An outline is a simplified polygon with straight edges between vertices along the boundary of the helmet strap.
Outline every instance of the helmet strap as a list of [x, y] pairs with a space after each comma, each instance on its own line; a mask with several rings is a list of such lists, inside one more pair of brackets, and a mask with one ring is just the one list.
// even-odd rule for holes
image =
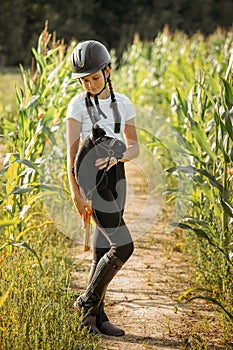
[[99, 95], [106, 89], [107, 81], [105, 73], [105, 69], [103, 69], [101, 70], [104, 77], [105, 84], [104, 85], [103, 89], [97, 94], [94, 96], [98, 96]]
[[106, 120], [107, 118], [107, 117], [103, 111], [101, 109], [99, 105], [99, 102], [97, 94], [96, 96], [95, 94], [94, 99], [97, 110], [99, 114], [100, 115], [104, 117]]
[[[105, 83], [103, 88], [98, 94], [94, 95], [94, 99], [98, 114], [104, 118], [107, 119], [107, 117], [103, 111], [101, 109], [99, 105], [98, 95], [99, 95], [106, 89], [106, 85], [107, 81], [105, 74], [105, 69], [102, 69], [102, 72], [104, 77]], [[93, 109], [94, 107], [91, 100], [89, 94], [86, 95], [89, 97], [89, 99], [88, 103], [92, 105]]]
[[99, 105], [98, 95], [100, 95], [106, 88], [107, 83], [108, 83], [111, 97], [111, 104], [110, 106], [113, 110], [113, 112], [115, 123], [114, 133], [120, 133], [121, 118], [118, 107], [115, 95], [113, 91], [112, 85], [111, 83], [110, 74], [106, 79], [105, 73], [105, 69], [102, 69], [103, 77], [104, 75], [105, 84], [103, 88], [98, 94], [94, 95], [94, 99], [96, 107], [98, 113], [96, 113], [96, 111], [90, 97], [90, 93], [87, 93], [86, 98], [85, 96], [86, 105], [88, 112], [88, 113], [93, 124], [95, 124], [99, 119], [100, 121], [100, 116], [104, 117], [106, 119], [107, 117], [103, 111], [101, 109]]
[[97, 112], [92, 102], [90, 97], [90, 93], [87, 92], [85, 99], [86, 107], [90, 118], [93, 125], [95, 125], [101, 118], [100, 119], [100, 114], [98, 113]]

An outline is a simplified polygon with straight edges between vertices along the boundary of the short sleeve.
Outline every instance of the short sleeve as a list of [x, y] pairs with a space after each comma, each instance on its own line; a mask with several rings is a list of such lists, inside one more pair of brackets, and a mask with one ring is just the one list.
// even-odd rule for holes
[[125, 120], [127, 121], [136, 117], [136, 113], [132, 103], [128, 97], [126, 97], [127, 101], [127, 105], [126, 118]]
[[66, 115], [66, 119], [74, 119], [80, 122], [82, 122], [83, 118], [83, 108], [84, 110], [82, 95], [77, 95], [71, 99], [68, 105]]

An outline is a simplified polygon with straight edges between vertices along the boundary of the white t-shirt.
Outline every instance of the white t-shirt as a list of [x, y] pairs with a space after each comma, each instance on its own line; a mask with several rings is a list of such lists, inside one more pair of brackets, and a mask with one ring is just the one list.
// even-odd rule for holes
[[[125, 126], [125, 122], [135, 117], [136, 115], [135, 111], [128, 97], [124, 95], [119, 93], [115, 93], [116, 100], [121, 118], [121, 130], [119, 134], [114, 132], [115, 121], [114, 120], [113, 110], [110, 105], [111, 105], [111, 97], [104, 99], [99, 99], [99, 106], [101, 110], [107, 116], [107, 120], [102, 116], [100, 116], [100, 120], [96, 123], [106, 131], [106, 135], [111, 137], [115, 137], [122, 140], [122, 136]], [[84, 92], [73, 97], [70, 102], [68, 106], [66, 117], [68, 119], [73, 118], [81, 123], [81, 139], [83, 140], [91, 134], [92, 128], [92, 123], [86, 107], [85, 99], [86, 93]], [[96, 108], [94, 98], [90, 98], [95, 109]]]

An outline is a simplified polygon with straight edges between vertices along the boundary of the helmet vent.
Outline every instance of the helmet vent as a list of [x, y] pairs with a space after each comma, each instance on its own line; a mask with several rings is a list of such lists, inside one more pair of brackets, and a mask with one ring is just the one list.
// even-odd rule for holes
[[79, 48], [77, 53], [78, 57], [77, 56], [78, 61], [77, 63], [80, 68], [83, 68], [85, 65], [85, 61], [87, 49], [89, 45], [89, 42], [85, 42], [78, 45]]
[[79, 58], [78, 56], [78, 63], [79, 67], [83, 67], [84, 65], [84, 60], [82, 60], [82, 48], [80, 48], [78, 54]]

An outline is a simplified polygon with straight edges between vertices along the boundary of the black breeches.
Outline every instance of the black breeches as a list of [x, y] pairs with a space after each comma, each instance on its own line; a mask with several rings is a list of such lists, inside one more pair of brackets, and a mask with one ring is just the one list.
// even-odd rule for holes
[[124, 263], [129, 258], [133, 251], [134, 247], [132, 238], [123, 218], [126, 195], [126, 184], [124, 166], [120, 161], [117, 165], [112, 167], [107, 173], [107, 186], [99, 190], [94, 190], [92, 197], [93, 217], [96, 224], [96, 228], [93, 245], [94, 247], [94, 259], [97, 263], [106, 252], [110, 250]]

